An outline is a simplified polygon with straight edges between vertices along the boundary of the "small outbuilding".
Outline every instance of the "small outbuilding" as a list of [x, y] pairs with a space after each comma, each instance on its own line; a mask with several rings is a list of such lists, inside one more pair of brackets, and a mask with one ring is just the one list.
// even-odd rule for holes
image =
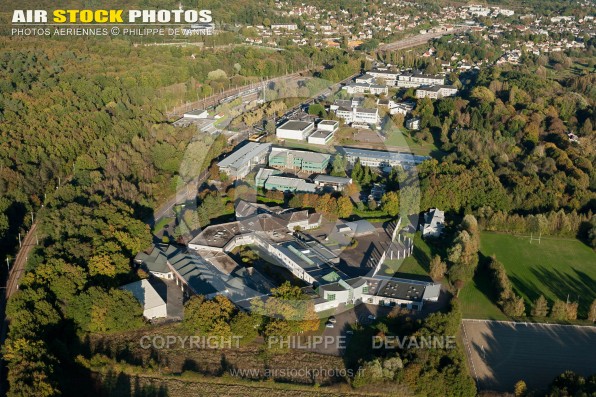
[[143, 307], [143, 316], [150, 320], [167, 317], [167, 304], [163, 297], [159, 294], [153, 285], [146, 279], [144, 279], [122, 286], [121, 289], [131, 292], [136, 299], [140, 302]]

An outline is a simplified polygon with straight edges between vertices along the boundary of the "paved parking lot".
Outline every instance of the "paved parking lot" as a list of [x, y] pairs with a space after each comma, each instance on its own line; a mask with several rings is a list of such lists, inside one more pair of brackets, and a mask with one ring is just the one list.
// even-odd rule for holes
[[[359, 305], [348, 309], [343, 305], [338, 307], [334, 315], [336, 322], [333, 328], [325, 328], [323, 332], [323, 337], [332, 337], [335, 342], [325, 345], [320, 345], [317, 349], [313, 349], [322, 354], [339, 355], [343, 355], [345, 351], [345, 347], [349, 345], [351, 335], [349, 332], [352, 328], [352, 324], [361, 324], [366, 325], [371, 324], [374, 320], [369, 318], [370, 314], [376, 317], [386, 316], [394, 308], [381, 306], [364, 304]], [[343, 343], [334, 343], [339, 341]], [[326, 319], [322, 319], [324, 322]]]

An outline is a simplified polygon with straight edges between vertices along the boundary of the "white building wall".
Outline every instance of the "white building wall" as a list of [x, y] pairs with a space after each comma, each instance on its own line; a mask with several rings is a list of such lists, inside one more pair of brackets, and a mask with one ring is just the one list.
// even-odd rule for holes
[[165, 303], [162, 305], [158, 306], [144, 310], [143, 315], [148, 319], [162, 318], [167, 317], [167, 306]]

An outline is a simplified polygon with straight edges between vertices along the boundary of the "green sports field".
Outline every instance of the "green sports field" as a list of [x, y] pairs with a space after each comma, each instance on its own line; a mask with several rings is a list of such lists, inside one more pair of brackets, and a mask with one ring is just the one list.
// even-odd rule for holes
[[[526, 237], [484, 232], [481, 236], [481, 261], [483, 256], [488, 257], [494, 254], [505, 267], [516, 292], [525, 298], [528, 306], [542, 293], [551, 303], [554, 299], [580, 301], [579, 316], [584, 316], [590, 304], [596, 297], [596, 252], [578, 240], [549, 237], [542, 237], [540, 244], [534, 241], [530, 244], [530, 238]], [[504, 317], [494, 303], [496, 301], [490, 279], [481, 275], [475, 278], [474, 282], [463, 289], [460, 295], [463, 304], [464, 316], [472, 318], [490, 318], [499, 319]]]

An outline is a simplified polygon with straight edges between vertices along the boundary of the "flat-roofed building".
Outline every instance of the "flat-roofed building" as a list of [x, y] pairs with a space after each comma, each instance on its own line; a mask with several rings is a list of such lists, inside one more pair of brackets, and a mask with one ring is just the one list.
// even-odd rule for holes
[[271, 27], [272, 30], [296, 30], [298, 29], [297, 24], [290, 23], [288, 24], [272, 24]]
[[336, 282], [321, 285], [318, 290], [319, 299], [315, 300], [315, 311], [322, 311], [337, 307], [340, 304], [352, 304], [356, 305], [362, 303], [373, 304], [383, 306], [395, 306], [407, 309], [421, 310], [425, 301], [437, 302], [440, 292], [440, 284], [390, 277], [377, 276], [373, 277], [358, 277], [350, 279], [343, 279]]
[[445, 81], [444, 77], [436, 75], [431, 75], [419, 73], [402, 73], [398, 76], [397, 85], [398, 87], [409, 88], [416, 88], [425, 85], [444, 85]]
[[295, 120], [289, 120], [282, 125], [276, 128], [276, 136], [280, 139], [306, 140], [310, 134], [314, 131], [314, 122], [301, 121]]
[[421, 156], [410, 153], [373, 150], [343, 147], [341, 150], [345, 155], [348, 162], [352, 165], [359, 159], [362, 166], [378, 167], [382, 168], [400, 166], [404, 168], [408, 168], [417, 165], [430, 158], [427, 156]]
[[273, 168], [284, 169], [289, 169], [295, 171], [299, 171], [313, 173], [325, 173], [330, 161], [330, 155], [321, 153], [280, 148], [274, 147], [271, 151], [269, 158], [269, 166]]
[[373, 69], [369, 71], [366, 73], [376, 78], [376, 79], [378, 83], [380, 79], [384, 80], [385, 84], [389, 86], [395, 86], [397, 80], [398, 74], [399, 73], [384, 69]]
[[389, 101], [387, 105], [389, 112], [391, 115], [398, 114], [406, 115], [411, 112], [415, 107], [416, 103], [412, 101], [400, 102]]
[[276, 169], [266, 168], [260, 168], [255, 178], [255, 183], [258, 189], [259, 188], [264, 188], [265, 184], [265, 183], [270, 176], [277, 175], [281, 174], [281, 171]]
[[364, 84], [369, 85], [375, 82], [375, 76], [374, 76], [370, 74], [365, 74], [355, 78], [355, 83], [360, 84]]
[[366, 93], [377, 95], [388, 94], [388, 87], [384, 85], [373, 84], [365, 83], [361, 83], [355, 82], [357, 83], [351, 83], [344, 86], [341, 88], [351, 95], [357, 93], [361, 93], [368, 94]]
[[335, 282], [348, 277], [334, 266], [339, 262], [339, 258], [332, 252], [324, 246], [315, 240], [307, 240], [296, 239], [286, 242], [270, 245], [269, 252], [276, 257], [297, 277], [315, 286]]
[[456, 87], [449, 85], [435, 85], [431, 86], [427, 86], [421, 87], [416, 90], [416, 98], [423, 98], [428, 97], [432, 99], [437, 99], [445, 97], [448, 97], [456, 95], [458, 91]]
[[339, 123], [334, 120], [323, 120], [317, 124], [317, 130], [308, 137], [308, 143], [322, 145], [327, 145], [333, 138], [335, 133], [339, 127]]
[[334, 131], [330, 131], [318, 130], [311, 134], [308, 138], [308, 143], [313, 144], [322, 145], [326, 145], [330, 143], [333, 138], [335, 133]]
[[357, 107], [361, 106], [364, 101], [364, 97], [354, 97], [353, 99], [347, 100], [336, 99], [332, 105], [330, 105], [330, 110], [335, 112], [336, 111], [340, 108], [350, 109], [353, 107]]
[[314, 183], [310, 183], [300, 178], [284, 177], [276, 175], [270, 175], [266, 180], [263, 187], [267, 190], [287, 192], [293, 193], [297, 192], [308, 193], [316, 193], [317, 187]]
[[183, 116], [184, 118], [193, 119], [203, 119], [208, 118], [209, 115], [207, 110], [201, 109], [194, 109], [194, 110], [184, 113]]
[[324, 190], [326, 187], [330, 190], [337, 191], [343, 191], [346, 186], [352, 183], [352, 179], [347, 177], [340, 177], [328, 175], [317, 175], [314, 179], [314, 183], [320, 188]]
[[335, 120], [322, 120], [317, 124], [317, 128], [318, 130], [327, 131], [332, 131], [332, 132], [336, 131], [339, 127], [339, 122]]
[[336, 110], [336, 115], [344, 120], [345, 123], [356, 123], [377, 124], [379, 121], [379, 116], [378, 109], [370, 109], [361, 107], [345, 108], [341, 107]]
[[247, 144], [237, 149], [217, 164], [219, 165], [220, 171], [224, 172], [233, 179], [241, 179], [250, 173], [255, 166], [263, 164], [266, 164], [269, 152], [271, 149], [271, 143], [248, 142]]

